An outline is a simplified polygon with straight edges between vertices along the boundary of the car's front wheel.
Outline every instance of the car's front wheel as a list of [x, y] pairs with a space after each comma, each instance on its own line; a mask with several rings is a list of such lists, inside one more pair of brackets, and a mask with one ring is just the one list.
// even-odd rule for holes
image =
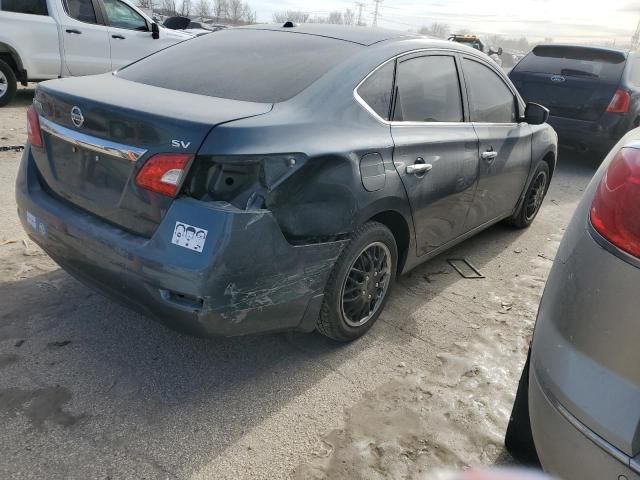
[[340, 256], [328, 281], [324, 299], [317, 325], [317, 331], [335, 340], [345, 342], [357, 339], [369, 330], [378, 318], [388, 299], [389, 293], [395, 281], [398, 253], [394, 236], [387, 227], [377, 222], [368, 222], [355, 231], [350, 242]]

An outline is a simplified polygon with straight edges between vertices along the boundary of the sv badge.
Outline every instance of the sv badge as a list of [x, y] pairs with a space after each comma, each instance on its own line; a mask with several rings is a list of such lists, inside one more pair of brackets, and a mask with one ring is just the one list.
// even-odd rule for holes
[[179, 148], [188, 149], [191, 144], [191, 142], [186, 142], [179, 140], [172, 140], [171, 142], [171, 146], [174, 148]]

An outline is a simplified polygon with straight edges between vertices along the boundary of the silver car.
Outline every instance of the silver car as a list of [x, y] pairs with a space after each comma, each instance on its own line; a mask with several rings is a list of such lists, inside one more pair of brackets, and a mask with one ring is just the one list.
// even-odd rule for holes
[[640, 128], [628, 133], [610, 152], [587, 189], [564, 236], [547, 283], [540, 307], [529, 358], [523, 372], [506, 437], [506, 448], [518, 458], [532, 461], [536, 451], [543, 469], [565, 480], [625, 480], [640, 479], [640, 136]]

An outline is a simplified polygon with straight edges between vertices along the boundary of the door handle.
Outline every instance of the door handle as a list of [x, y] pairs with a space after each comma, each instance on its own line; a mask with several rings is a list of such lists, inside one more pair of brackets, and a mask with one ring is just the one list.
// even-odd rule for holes
[[486, 163], [491, 163], [497, 158], [498, 154], [499, 153], [491, 150], [490, 151], [482, 152], [481, 157], [484, 160], [488, 162]]
[[412, 174], [417, 175], [424, 174], [432, 170], [433, 166], [432, 164], [421, 163], [417, 163], [412, 165], [408, 165], [406, 168], [406, 173], [408, 174]]
[[115, 34], [111, 36], [113, 37], [111, 38], [118, 39], [124, 40], [126, 38], [123, 35]]
[[82, 34], [82, 32], [76, 29], [68, 29], [67, 28], [66, 33], [73, 34], [78, 34], [76, 35]]

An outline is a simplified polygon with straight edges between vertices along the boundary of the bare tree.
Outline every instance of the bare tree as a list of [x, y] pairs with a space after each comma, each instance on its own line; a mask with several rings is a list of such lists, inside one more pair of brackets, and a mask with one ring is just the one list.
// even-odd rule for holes
[[180, 13], [182, 17], [188, 17], [191, 13], [191, 0], [182, 0], [182, 5]]
[[356, 23], [356, 19], [355, 12], [352, 10], [347, 8], [344, 13], [343, 16], [343, 21], [345, 25], [353, 25]]
[[451, 33], [449, 25], [443, 23], [435, 22], [428, 27], [424, 27], [420, 29], [419, 33], [425, 35], [429, 35], [438, 38], [445, 38]]
[[228, 4], [227, 0], [214, 0], [213, 5], [213, 16], [218, 20], [228, 17]]
[[242, 21], [244, 10], [244, 5], [241, 0], [229, 0], [228, 5], [228, 18], [231, 23], [236, 24], [240, 23]]
[[176, 0], [161, 0], [161, 10], [162, 8], [164, 14], [173, 16], [177, 15], [177, 7]]
[[198, 1], [195, 8], [196, 14], [200, 17], [208, 17], [210, 14], [210, 4], [209, 0], [198, 0]]
[[342, 12], [338, 11], [331, 11], [327, 19], [327, 23], [332, 24], [342, 24], [344, 23], [343, 16]]
[[301, 11], [287, 10], [289, 11], [275, 12], [273, 15], [273, 19], [274, 23], [283, 23], [287, 21], [291, 21], [297, 23], [305, 23], [309, 21], [310, 15], [311, 14]]

